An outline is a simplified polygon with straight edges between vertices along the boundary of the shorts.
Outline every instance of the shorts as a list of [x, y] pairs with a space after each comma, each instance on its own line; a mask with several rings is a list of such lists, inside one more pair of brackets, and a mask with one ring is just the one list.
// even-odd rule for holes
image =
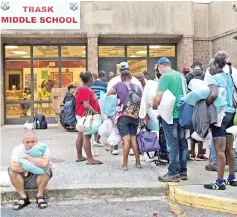
[[139, 119], [136, 119], [128, 117], [128, 118], [119, 119], [117, 126], [121, 137], [128, 136], [126, 135], [135, 136], [137, 135], [137, 131], [139, 124]]
[[[21, 174], [24, 180], [24, 188], [27, 189], [36, 189], [38, 188], [36, 180], [39, 175], [34, 174], [29, 172], [27, 176], [23, 176], [25, 175], [22, 173]], [[51, 179], [53, 175], [52, 170], [51, 168], [47, 168], [45, 171], [45, 172], [49, 177]], [[10, 168], [9, 166], [8, 170], [9, 176], [10, 174]]]
[[212, 137], [215, 139], [222, 138], [226, 138], [226, 136], [231, 135], [233, 134], [231, 134], [226, 132], [226, 128], [227, 130], [228, 128], [233, 126], [234, 124], [234, 119], [235, 113], [226, 113], [226, 114], [223, 119], [221, 127], [219, 127], [212, 125], [211, 127], [212, 133]]

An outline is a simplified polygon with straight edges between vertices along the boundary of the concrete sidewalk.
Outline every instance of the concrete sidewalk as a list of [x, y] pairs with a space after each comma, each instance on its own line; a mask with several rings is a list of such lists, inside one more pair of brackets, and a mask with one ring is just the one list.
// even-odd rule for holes
[[[76, 153], [75, 142], [77, 135], [76, 133], [69, 133], [55, 125], [50, 125], [48, 130], [36, 130], [40, 141], [45, 143], [49, 146], [50, 152], [50, 156], [54, 164], [54, 175], [48, 186], [48, 196], [57, 200], [59, 199], [70, 198], [105, 197], [122, 196], [122, 197], [166, 195], [168, 187], [165, 183], [157, 182], [157, 176], [164, 175], [167, 171], [167, 167], [163, 166], [157, 166], [153, 163], [145, 163], [141, 156], [143, 169], [136, 169], [133, 155], [129, 157], [129, 171], [126, 172], [119, 170], [122, 160], [122, 148], [120, 147], [118, 156], [113, 156], [102, 147], [96, 147], [92, 150], [97, 159], [102, 160], [105, 164], [89, 166], [85, 162], [75, 163]], [[188, 181], [181, 181], [178, 186], [171, 185], [170, 188], [171, 193], [170, 198], [176, 202], [193, 206], [197, 203], [198, 198], [206, 196], [209, 198], [213, 197], [214, 205], [217, 197], [224, 201], [228, 198], [231, 199], [230, 203], [234, 205], [237, 200], [237, 188], [227, 187], [227, 191], [211, 191], [204, 189], [203, 184], [211, 182], [216, 179], [216, 172], [209, 172], [204, 169], [206, 162], [189, 161], [188, 164]], [[24, 131], [23, 126], [5, 126], [1, 128], [2, 135], [1, 140], [1, 171], [6, 170], [9, 165], [10, 158], [12, 149], [20, 143]], [[2, 201], [10, 201], [16, 199], [17, 195], [12, 187], [2, 188]], [[175, 198], [174, 192], [178, 192], [185, 196], [185, 200], [177, 194]], [[187, 195], [197, 198], [191, 200]], [[213, 206], [209, 209], [217, 210]], [[228, 207], [227, 211], [233, 208]], [[221, 204], [216, 203], [218, 207]]]

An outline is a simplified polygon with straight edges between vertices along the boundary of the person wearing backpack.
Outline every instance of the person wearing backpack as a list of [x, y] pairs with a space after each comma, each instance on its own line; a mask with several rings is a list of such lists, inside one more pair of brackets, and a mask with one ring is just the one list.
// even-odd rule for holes
[[114, 85], [110, 90], [107, 95], [113, 95], [117, 94], [118, 99], [120, 102], [119, 111], [117, 111], [116, 119], [118, 120], [117, 125], [120, 134], [122, 138], [123, 144], [123, 165], [119, 168], [127, 172], [128, 168], [128, 157], [131, 144], [131, 146], [134, 152], [136, 161], [136, 168], [142, 168], [140, 162], [140, 155], [137, 144], [136, 136], [139, 123], [139, 113], [142, 94], [141, 88], [137, 85], [132, 83], [131, 82], [132, 77], [130, 72], [126, 70], [121, 71], [121, 81]]

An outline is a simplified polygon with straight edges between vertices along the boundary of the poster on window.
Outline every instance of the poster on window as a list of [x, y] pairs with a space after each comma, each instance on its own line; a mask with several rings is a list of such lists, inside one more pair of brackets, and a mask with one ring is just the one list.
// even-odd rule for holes
[[[62, 75], [62, 87], [65, 88], [71, 83], [73, 82], [73, 73], [71, 72], [63, 72]], [[54, 83], [55, 88], [56, 87], [59, 87], [59, 81], [58, 72], [51, 72], [51, 77]]]
[[[31, 77], [32, 79], [31, 74], [25, 74], [24, 83], [24, 87], [31, 87]], [[34, 90], [37, 90], [37, 76], [35, 73], [33, 77], [34, 78], [33, 82], [34, 86]]]

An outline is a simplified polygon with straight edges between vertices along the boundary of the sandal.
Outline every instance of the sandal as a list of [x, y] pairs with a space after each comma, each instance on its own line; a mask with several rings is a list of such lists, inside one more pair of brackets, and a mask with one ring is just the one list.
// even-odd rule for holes
[[96, 162], [89, 163], [89, 162], [85, 164], [90, 165], [100, 165], [104, 163], [100, 161], [94, 161]]
[[83, 157], [83, 158], [79, 160], [78, 158], [76, 161], [77, 162], [82, 162], [87, 160], [87, 158]]
[[[39, 196], [37, 197], [36, 198], [36, 203], [38, 204], [38, 208], [40, 209], [44, 209], [48, 207], [48, 203], [47, 202], [43, 196]], [[39, 200], [44, 200], [40, 202], [39, 201]]]
[[[24, 198], [25, 197], [20, 197], [18, 201], [15, 203], [14, 202], [13, 209], [13, 210], [17, 210], [15, 211], [20, 210], [22, 209], [30, 204], [29, 198], [28, 197]], [[19, 202], [21, 201], [25, 202], [23, 204]], [[17, 206], [19, 207], [14, 207]]]

